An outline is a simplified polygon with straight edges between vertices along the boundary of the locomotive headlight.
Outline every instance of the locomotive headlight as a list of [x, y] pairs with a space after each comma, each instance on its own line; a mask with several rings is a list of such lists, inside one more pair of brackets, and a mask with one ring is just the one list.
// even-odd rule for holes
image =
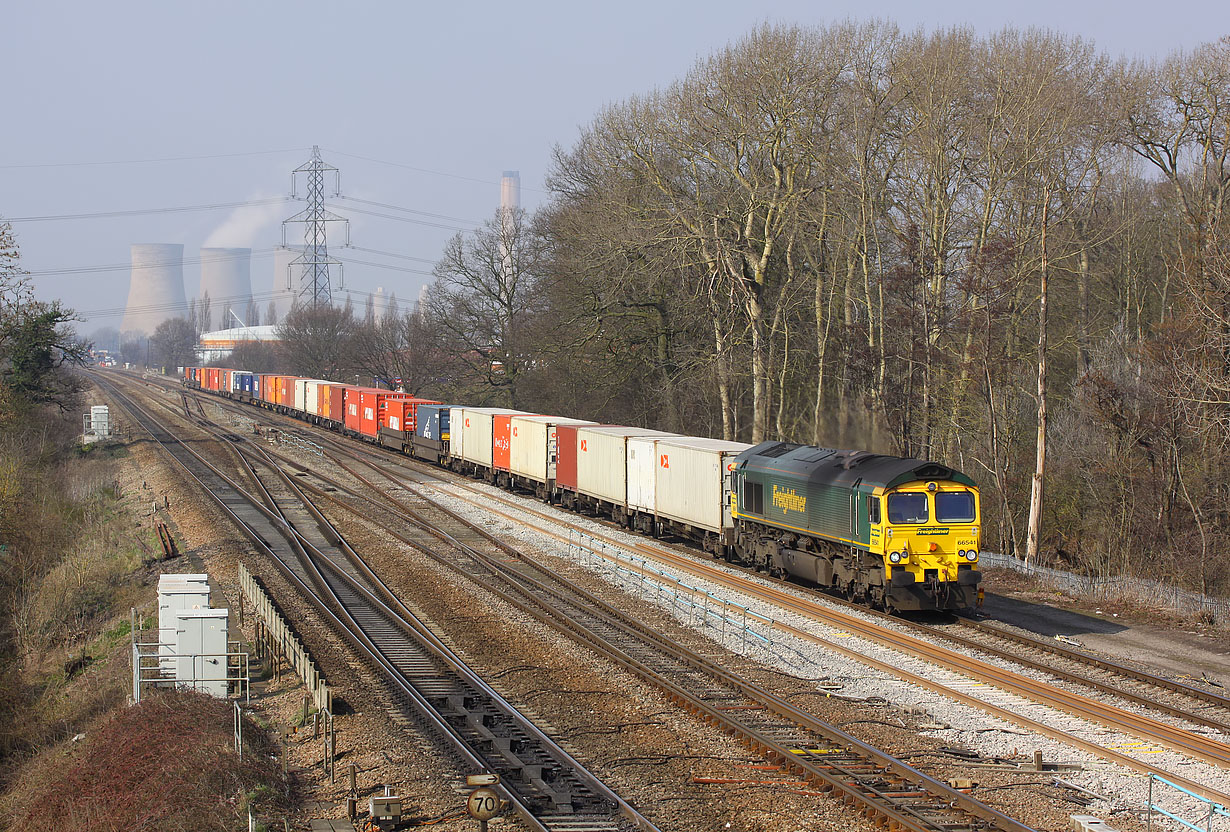
[[958, 557], [962, 559], [968, 558], [967, 557], [967, 551], [965, 550], [959, 550], [958, 553]]
[[889, 559], [891, 563], [896, 564], [900, 563], [901, 559], [901, 553], [897, 552], [889, 552]]
[[978, 550], [970, 550], [964, 554], [967, 560], [972, 561], [976, 560], [978, 557]]

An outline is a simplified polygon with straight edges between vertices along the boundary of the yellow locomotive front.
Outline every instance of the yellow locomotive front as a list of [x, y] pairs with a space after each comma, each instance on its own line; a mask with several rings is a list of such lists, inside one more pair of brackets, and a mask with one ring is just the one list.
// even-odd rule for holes
[[945, 595], [968, 595], [965, 589], [975, 587], [980, 577], [977, 568], [981, 541], [979, 492], [976, 487], [953, 480], [913, 482], [881, 490], [873, 496], [870, 543], [872, 550], [883, 557], [886, 583], [895, 588], [919, 587]]

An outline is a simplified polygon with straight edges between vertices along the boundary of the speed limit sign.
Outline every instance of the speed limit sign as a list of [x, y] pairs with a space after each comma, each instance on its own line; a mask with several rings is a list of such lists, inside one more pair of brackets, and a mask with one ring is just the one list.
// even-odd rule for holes
[[501, 800], [499, 794], [491, 788], [483, 787], [475, 790], [468, 796], [467, 811], [472, 818], [485, 822], [497, 816], [501, 807]]

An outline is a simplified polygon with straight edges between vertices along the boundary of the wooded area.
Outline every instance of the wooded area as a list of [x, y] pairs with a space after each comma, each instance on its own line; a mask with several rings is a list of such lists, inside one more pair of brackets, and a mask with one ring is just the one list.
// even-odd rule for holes
[[983, 487], [987, 546], [1052, 563], [1184, 580], [1204, 590], [1222, 586], [1227, 513], [1226, 448], [1230, 358], [1225, 223], [1230, 137], [1230, 41], [1154, 63], [1113, 62], [1078, 38], [1035, 30], [978, 37], [968, 30], [902, 33], [888, 23], [765, 28], [701, 63], [685, 78], [659, 91], [609, 107], [557, 159], [550, 181], [554, 199], [537, 228], [549, 251], [540, 286], [568, 342], [540, 364], [563, 367], [551, 376], [590, 379], [586, 415], [607, 414], [755, 442], [776, 437], [943, 460], [972, 474]]
[[[1224, 215], [1230, 176], [1230, 40], [1155, 62], [1113, 61], [1079, 38], [1050, 32], [1009, 30], [983, 38], [966, 29], [910, 33], [877, 21], [817, 28], [767, 26], [698, 64], [686, 77], [646, 95], [609, 106], [554, 158], [548, 203], [534, 216], [497, 213], [484, 227], [449, 244], [424, 307], [405, 315], [349, 317], [358, 352], [331, 362], [447, 400], [503, 405], [755, 442], [774, 438], [943, 460], [976, 477], [983, 490], [985, 546], [1041, 563], [1170, 580], [1210, 592], [1230, 589], [1222, 552], [1230, 529], [1227, 430], [1230, 426], [1230, 248]], [[286, 355], [305, 356], [311, 331], [286, 322]]]

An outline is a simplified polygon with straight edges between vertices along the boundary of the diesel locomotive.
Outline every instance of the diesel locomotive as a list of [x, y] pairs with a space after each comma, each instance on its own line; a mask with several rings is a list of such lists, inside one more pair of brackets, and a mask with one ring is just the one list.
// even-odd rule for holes
[[894, 610], [957, 609], [974, 606], [980, 575], [977, 565], [980, 543], [979, 493], [973, 480], [958, 471], [932, 462], [850, 450], [839, 450], [772, 441], [762, 443], [740, 454], [731, 467], [731, 513], [736, 525], [735, 554], [739, 560], [779, 575], [787, 574], [880, 607]]

